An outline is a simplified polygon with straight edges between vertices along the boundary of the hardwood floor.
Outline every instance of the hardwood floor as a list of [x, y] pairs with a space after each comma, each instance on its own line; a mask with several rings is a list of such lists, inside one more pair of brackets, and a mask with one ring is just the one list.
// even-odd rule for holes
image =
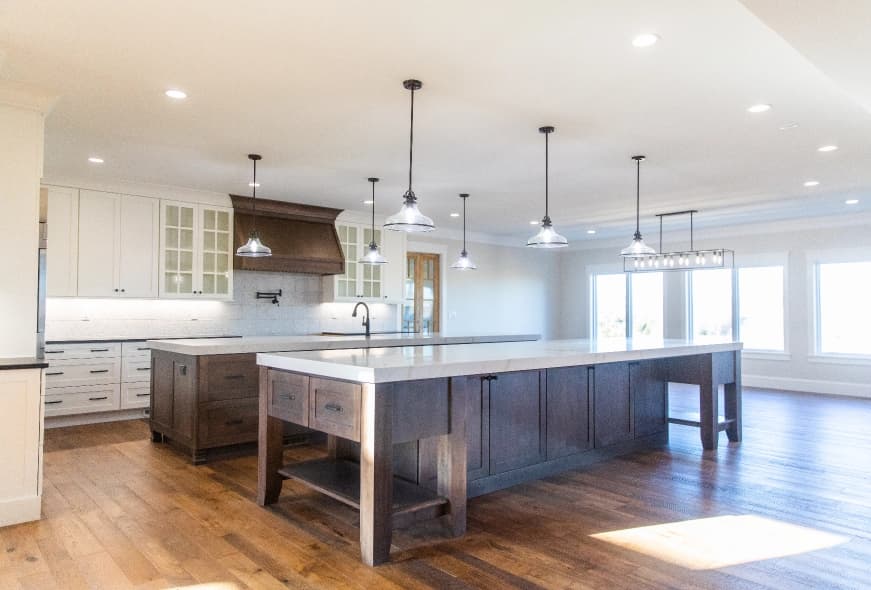
[[[727, 444], [723, 433], [718, 451], [702, 452], [697, 428], [671, 426], [671, 446], [661, 451], [641, 453], [470, 500], [468, 535], [452, 540], [433, 522], [396, 533], [391, 564], [372, 569], [360, 564], [356, 511], [289, 481], [279, 503], [269, 510], [255, 505], [256, 461], [253, 455], [194, 467], [170, 448], [150, 443], [146, 425], [139, 421], [46, 431], [44, 520], [0, 530], [0, 588], [157, 588], [197, 586], [211, 590], [260, 588], [871, 588], [871, 401], [747, 390], [744, 395], [744, 443]], [[672, 406], [695, 406], [692, 389], [672, 388]], [[286, 451], [288, 461], [312, 457], [317, 451], [298, 447]], [[650, 525], [668, 525], [665, 531], [634, 528]], [[613, 540], [590, 536], [617, 531]], [[698, 520], [734, 514], [747, 518]], [[794, 550], [802, 553], [762, 559]]]

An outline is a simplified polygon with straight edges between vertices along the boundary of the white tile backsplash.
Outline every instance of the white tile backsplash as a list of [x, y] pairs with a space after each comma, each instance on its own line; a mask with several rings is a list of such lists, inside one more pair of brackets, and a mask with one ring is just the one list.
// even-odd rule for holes
[[[143, 299], [113, 299], [49, 298], [47, 302], [46, 335], [48, 340], [95, 339], [237, 335], [292, 335], [315, 334], [325, 331], [349, 331], [362, 330], [362, 317], [351, 318], [354, 303], [323, 303], [323, 278], [312, 275], [243, 271], [234, 271], [234, 301]], [[398, 305], [370, 304], [373, 331], [391, 331], [397, 328]], [[257, 291], [270, 291], [283, 290], [279, 305], [255, 298]]]

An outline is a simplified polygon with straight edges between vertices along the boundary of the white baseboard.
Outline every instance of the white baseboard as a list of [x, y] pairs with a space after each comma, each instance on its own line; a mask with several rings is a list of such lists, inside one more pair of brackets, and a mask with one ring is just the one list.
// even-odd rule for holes
[[148, 417], [147, 409], [136, 409], [95, 413], [64, 416], [45, 417], [45, 428], [47, 429], [71, 426], [75, 426], [100, 423], [138, 419]]
[[17, 498], [10, 500], [0, 501], [0, 527], [9, 526], [41, 519], [41, 496], [33, 496], [31, 497]]
[[841, 382], [755, 375], [742, 375], [743, 386], [748, 387], [825, 394], [864, 398], [871, 398], [871, 383]]

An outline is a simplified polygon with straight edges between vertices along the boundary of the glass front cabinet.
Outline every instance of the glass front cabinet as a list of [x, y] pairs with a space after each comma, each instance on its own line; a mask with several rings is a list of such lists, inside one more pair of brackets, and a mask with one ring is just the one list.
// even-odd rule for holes
[[345, 261], [345, 273], [338, 275], [325, 277], [325, 300], [330, 301], [359, 301], [389, 303], [400, 303], [402, 299], [402, 279], [404, 274], [405, 236], [404, 232], [382, 231], [380, 227], [375, 227], [375, 239], [388, 263], [383, 265], [360, 264], [359, 260], [368, 249], [368, 245], [372, 239], [372, 228], [367, 224], [345, 223], [336, 223], [336, 228]]
[[233, 282], [232, 253], [232, 209], [200, 204], [162, 201], [161, 217], [160, 297], [189, 298], [231, 299]]

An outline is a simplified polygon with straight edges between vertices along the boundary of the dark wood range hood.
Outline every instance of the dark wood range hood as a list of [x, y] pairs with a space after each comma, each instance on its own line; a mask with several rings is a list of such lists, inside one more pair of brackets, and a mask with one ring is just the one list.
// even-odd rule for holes
[[[272, 257], [254, 258], [234, 256], [234, 269], [326, 275], [340, 274], [344, 272], [344, 258], [335, 227], [335, 219], [343, 210], [258, 198], [256, 202], [256, 226], [263, 243], [272, 249]], [[254, 225], [252, 198], [230, 194], [234, 210], [234, 245], [245, 244]]]

